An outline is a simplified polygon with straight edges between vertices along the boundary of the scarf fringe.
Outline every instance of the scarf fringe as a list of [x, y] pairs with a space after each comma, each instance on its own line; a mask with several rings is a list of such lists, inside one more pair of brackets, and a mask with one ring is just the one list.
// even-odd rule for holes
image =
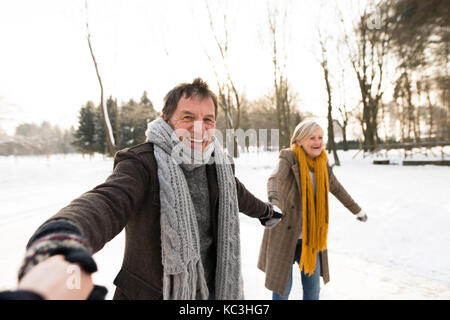
[[[183, 271], [177, 274], [170, 274], [164, 273], [163, 286], [163, 295], [165, 299], [172, 300], [207, 300], [209, 296], [209, 291], [203, 275], [204, 271], [203, 267], [200, 261], [192, 261], [188, 263]], [[198, 291], [199, 296], [196, 295]], [[196, 288], [198, 284], [199, 288]]]

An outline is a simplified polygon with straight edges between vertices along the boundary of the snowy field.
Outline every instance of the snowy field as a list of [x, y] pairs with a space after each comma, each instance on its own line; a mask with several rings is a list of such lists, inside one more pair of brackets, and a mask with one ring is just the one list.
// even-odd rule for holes
[[[400, 166], [402, 153], [391, 151], [387, 157], [398, 165], [380, 166], [371, 165], [373, 158], [364, 158], [360, 152], [354, 159], [355, 151], [338, 152], [342, 165], [334, 169], [335, 175], [351, 195], [368, 214], [369, 220], [365, 223], [358, 222], [334, 197], [330, 195], [330, 224], [328, 241], [331, 282], [321, 288], [321, 299], [450, 299], [450, 198], [449, 194], [450, 168], [437, 166]], [[112, 172], [112, 160], [98, 155], [91, 158], [78, 155], [56, 156], [48, 157], [0, 157], [0, 290], [9, 289], [16, 287], [16, 274], [21, 262], [28, 239], [40, 224], [77, 196], [102, 182]], [[263, 230], [258, 221], [241, 214], [241, 236], [244, 285], [246, 299], [271, 299], [271, 292], [264, 287], [264, 274], [256, 266]], [[278, 153], [244, 153], [236, 161], [236, 174], [249, 190], [262, 200], [266, 200], [266, 180], [277, 162]], [[94, 276], [94, 282], [107, 286], [109, 290], [108, 299], [112, 298], [114, 290], [113, 280], [120, 268], [123, 255], [124, 237], [122, 232], [94, 256], [100, 269]], [[298, 266], [295, 264], [293, 286], [290, 299], [301, 299], [302, 295]], [[442, 154], [437, 150], [434, 156], [440, 159]], [[420, 153], [417, 158], [425, 157]]]

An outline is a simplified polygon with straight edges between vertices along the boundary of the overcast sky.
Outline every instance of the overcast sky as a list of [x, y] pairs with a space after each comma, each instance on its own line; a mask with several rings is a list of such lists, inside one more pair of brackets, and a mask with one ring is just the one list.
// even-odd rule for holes
[[[84, 0], [63, 1], [53, 0], [1, 0], [0, 5], [0, 119], [0, 126], [11, 134], [16, 125], [23, 122], [40, 122], [47, 120], [64, 128], [77, 125], [77, 118], [80, 107], [89, 100], [100, 103], [100, 90], [86, 40], [86, 20], [88, 20], [92, 43], [105, 89], [105, 96], [117, 97], [119, 101], [138, 100], [145, 89], [156, 109], [161, 110], [164, 96], [172, 87], [181, 82], [189, 81], [198, 76], [204, 78], [215, 89], [215, 78], [211, 64], [205, 52], [217, 60], [219, 56], [209, 24], [204, 0], [191, 1], [175, 0], [166, 1], [132, 0], [123, 1], [117, 0], [89, 1], [87, 12]], [[323, 2], [319, 1], [296, 1], [228, 0], [224, 1], [209, 1], [218, 34], [222, 34], [223, 17], [220, 13], [226, 11], [230, 45], [229, 49], [231, 73], [239, 89], [244, 90], [250, 99], [257, 98], [269, 90], [273, 82], [271, 52], [267, 21], [267, 7], [278, 3], [289, 7], [287, 22], [282, 37], [286, 40], [287, 74], [300, 99], [300, 108], [314, 112], [321, 117], [326, 117], [326, 92], [324, 88], [323, 75], [314, 53], [317, 48], [316, 25], [331, 31], [336, 30], [334, 1]]]

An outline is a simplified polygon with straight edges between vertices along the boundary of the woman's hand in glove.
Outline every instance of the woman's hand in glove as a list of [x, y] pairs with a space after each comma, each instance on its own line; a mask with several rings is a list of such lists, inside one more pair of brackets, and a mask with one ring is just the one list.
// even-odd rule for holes
[[362, 222], [366, 222], [368, 218], [366, 213], [364, 212], [366, 211], [361, 210], [356, 216], [357, 220], [361, 221]]

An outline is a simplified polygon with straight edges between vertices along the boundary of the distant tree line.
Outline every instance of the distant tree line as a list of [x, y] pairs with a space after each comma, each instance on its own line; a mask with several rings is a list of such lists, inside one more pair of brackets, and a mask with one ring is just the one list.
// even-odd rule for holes
[[[379, 145], [392, 144], [414, 143], [431, 146], [441, 142], [450, 141], [450, 107], [449, 103], [450, 79], [449, 73], [450, 39], [450, 2], [443, 0], [418, 1], [414, 0], [370, 0], [362, 6], [357, 0], [353, 2], [354, 15], [341, 11], [341, 2], [336, 2], [336, 15], [340, 22], [335, 23], [332, 28], [327, 28], [328, 24], [319, 25], [317, 38], [321, 48], [319, 61], [324, 73], [324, 91], [328, 99], [328, 150], [333, 152], [335, 164], [339, 165], [336, 148], [342, 147], [345, 151], [358, 145], [366, 151], [377, 151]], [[347, 142], [348, 123], [360, 132], [352, 132], [359, 137], [360, 142]], [[350, 103], [346, 98], [346, 87], [348, 83], [357, 95]], [[338, 146], [334, 141], [335, 136], [344, 140]], [[336, 56], [329, 52], [340, 52]]]
[[[339, 6], [344, 2], [336, 1], [336, 22], [318, 24], [317, 44], [321, 46], [316, 56], [323, 72], [323, 95], [327, 100], [328, 140], [329, 152], [341, 147], [345, 150], [358, 146], [366, 151], [375, 151], [380, 144], [390, 143], [450, 141], [450, 77], [449, 73], [450, 39], [450, 0], [369, 0], [354, 13], [340, 12]], [[264, 129], [268, 130], [267, 142], [271, 140], [270, 129], [278, 129], [280, 148], [289, 147], [289, 139], [296, 124], [311, 114], [306, 113], [299, 104], [302, 88], [295, 88], [289, 77], [288, 48], [294, 38], [284, 36], [291, 31], [291, 19], [297, 19], [291, 12], [288, 2], [267, 3], [267, 20], [265, 26], [269, 36], [260, 40], [270, 51], [273, 74], [271, 89], [258, 99], [248, 100], [242, 85], [238, 83], [229, 53], [235, 49], [229, 36], [234, 17], [227, 9], [227, 2], [206, 2], [205, 4], [209, 20], [209, 28], [214, 39], [214, 45], [204, 50], [216, 79], [219, 110], [216, 127], [224, 132], [228, 129]], [[103, 89], [95, 58], [90, 47], [101, 89], [101, 104], [87, 102], [80, 110], [78, 127], [73, 133], [73, 140], [70, 145], [78, 152], [89, 153], [98, 152], [108, 154], [144, 141], [147, 123], [158, 116], [145, 91], [139, 101], [130, 100], [120, 105], [113, 97], [103, 100]], [[39, 134], [39, 142], [32, 142], [27, 148], [39, 147], [40, 152], [54, 152], [46, 145], [45, 134]], [[24, 141], [17, 144], [23, 147], [33, 139], [28, 136], [23, 136], [19, 129], [15, 137]], [[347, 142], [348, 128], [358, 129], [350, 133], [359, 140]], [[347, 87], [352, 89], [351, 98], [345, 91]], [[337, 153], [333, 152], [336, 164], [338, 164]], [[335, 143], [333, 139], [342, 139], [341, 143]], [[329, 2], [323, 2], [322, 6], [329, 6]], [[58, 150], [70, 150], [66, 147]]]
[[[149, 122], [157, 118], [160, 115], [155, 110], [145, 91], [138, 103], [132, 99], [118, 107], [117, 100], [110, 97], [106, 100], [108, 115], [112, 124], [114, 137], [118, 150], [123, 148], [130, 147], [145, 141], [145, 131]], [[102, 119], [101, 106], [96, 107], [92, 101], [89, 101], [80, 108], [78, 126], [74, 132], [72, 144], [77, 152], [89, 154], [96, 152], [108, 155], [109, 151]], [[244, 94], [241, 98], [240, 124], [239, 128], [245, 130], [250, 129], [254, 129], [258, 135], [258, 129], [267, 129], [267, 137], [266, 141], [257, 141], [270, 149], [271, 133], [270, 129], [277, 129], [277, 112], [272, 100], [274, 95], [268, 94], [258, 99], [249, 101]], [[216, 128], [222, 132], [226, 139], [226, 129], [232, 129], [227, 124], [224, 111], [220, 109], [217, 116]], [[304, 118], [297, 109], [292, 110], [290, 129], [293, 130], [296, 124]], [[229, 117], [236, 117], [235, 110], [230, 110]], [[245, 145], [247, 150], [249, 145], [249, 140], [246, 140]]]
[[[450, 46], [450, 2], [443, 0], [418, 1], [414, 0], [377, 0], [355, 20], [353, 26], [353, 35], [346, 33], [344, 37], [349, 53], [348, 57], [359, 85], [361, 100], [353, 115], [360, 122], [363, 135], [363, 149], [374, 150], [378, 144], [386, 143], [393, 140], [401, 142], [442, 141], [450, 141], [450, 107], [449, 100], [450, 83], [449, 66]], [[387, 96], [387, 87], [392, 88], [392, 96]], [[394, 70], [388, 70], [388, 60]]]
[[391, 4], [395, 25], [389, 32], [391, 39], [391, 51], [398, 60], [397, 71], [394, 83], [394, 90], [392, 102], [389, 107], [389, 113], [399, 124], [396, 132], [390, 132], [400, 138], [401, 142], [412, 141], [416, 142], [438, 140], [450, 141], [450, 76], [449, 72], [450, 40], [450, 1], [438, 0], [421, 1], [405, 0], [396, 0]]
[[74, 152], [74, 149], [72, 145], [73, 137], [73, 128], [66, 130], [61, 130], [58, 125], [52, 125], [47, 121], [43, 121], [40, 125], [33, 123], [23, 123], [17, 126], [15, 132], [14, 136], [9, 136], [5, 133], [0, 133], [0, 155], [38, 155], [61, 154], [65, 154]]
[[[336, 20], [331, 28], [323, 27], [330, 23], [318, 23], [317, 43], [319, 48], [316, 57], [323, 71], [323, 95], [327, 98], [328, 114], [328, 150], [333, 152], [335, 164], [339, 165], [336, 148], [347, 150], [356, 146], [374, 152], [380, 144], [396, 142], [450, 141], [450, 111], [449, 100], [450, 80], [449, 76], [450, 2], [445, 0], [418, 1], [414, 0], [370, 0], [363, 5], [353, 0], [352, 13], [339, 11], [346, 6], [336, 0]], [[304, 111], [298, 104], [297, 90], [302, 90], [292, 86], [287, 70], [287, 57], [292, 40], [286, 36], [291, 29], [290, 4], [277, 2], [267, 6], [267, 18], [265, 26], [270, 35], [262, 40], [270, 50], [273, 69], [273, 89], [266, 97], [253, 101], [246, 101], [244, 89], [238, 87], [229, 56], [232, 49], [229, 30], [234, 21], [227, 5], [206, 4], [211, 33], [217, 46], [215, 55], [213, 47], [205, 51], [217, 81], [219, 104], [223, 113], [219, 114], [218, 128], [231, 129], [246, 129], [249, 125], [253, 128], [278, 129], [280, 148], [289, 147], [289, 139], [296, 124], [304, 118]], [[357, 140], [347, 141], [348, 134], [359, 136]], [[353, 95], [349, 96], [346, 87], [350, 85]], [[337, 145], [334, 140], [342, 138], [342, 142]], [[358, 129], [349, 133], [349, 128]], [[328, 1], [322, 6], [329, 6]], [[223, 25], [216, 21], [223, 21]]]
[[[145, 90], [139, 102], [132, 99], [125, 103], [123, 103], [119, 106], [117, 100], [110, 96], [106, 101], [106, 106], [112, 127], [117, 150], [135, 145], [145, 141], [145, 131], [147, 127], [147, 123], [157, 118], [159, 114], [155, 110], [152, 103], [148, 97]], [[109, 150], [103, 123], [101, 106], [95, 106], [93, 102], [89, 101], [80, 108], [78, 128], [74, 132], [73, 145], [78, 152], [90, 154], [96, 152], [105, 154], [109, 154]]]
[[[23, 123], [16, 127], [16, 131], [14, 137], [8, 137], [5, 132], [0, 132], [0, 155], [43, 155], [78, 152], [85, 154], [99, 153], [109, 155], [109, 150], [102, 118], [101, 106], [96, 106], [91, 100], [80, 107], [78, 118], [78, 127], [67, 130], [61, 130], [57, 125], [53, 126], [46, 120], [40, 125], [32, 123]], [[139, 101], [132, 99], [119, 105], [116, 99], [110, 96], [106, 101], [108, 113], [113, 129], [114, 137], [118, 150], [136, 145], [145, 141], [145, 133], [148, 123], [160, 115], [154, 108], [145, 91]], [[265, 150], [278, 150], [279, 144], [271, 145], [271, 129], [278, 129], [278, 123], [277, 110], [274, 102], [276, 98], [272, 92], [268, 92], [259, 98], [252, 100], [247, 99], [245, 94], [241, 95], [240, 125], [238, 129], [246, 130], [253, 129], [259, 135], [259, 129], [266, 129], [267, 137], [257, 136], [265, 141], [257, 140], [257, 146], [263, 146]], [[313, 116], [309, 113], [300, 113], [297, 105], [297, 101], [293, 101], [293, 107], [291, 111], [289, 130], [292, 131], [296, 125], [307, 116]], [[218, 109], [216, 128], [221, 131], [226, 139], [226, 130], [231, 128], [226, 123], [224, 110]], [[246, 138], [244, 151], [248, 151], [250, 140]], [[230, 111], [229, 116], [236, 118], [236, 109]]]

